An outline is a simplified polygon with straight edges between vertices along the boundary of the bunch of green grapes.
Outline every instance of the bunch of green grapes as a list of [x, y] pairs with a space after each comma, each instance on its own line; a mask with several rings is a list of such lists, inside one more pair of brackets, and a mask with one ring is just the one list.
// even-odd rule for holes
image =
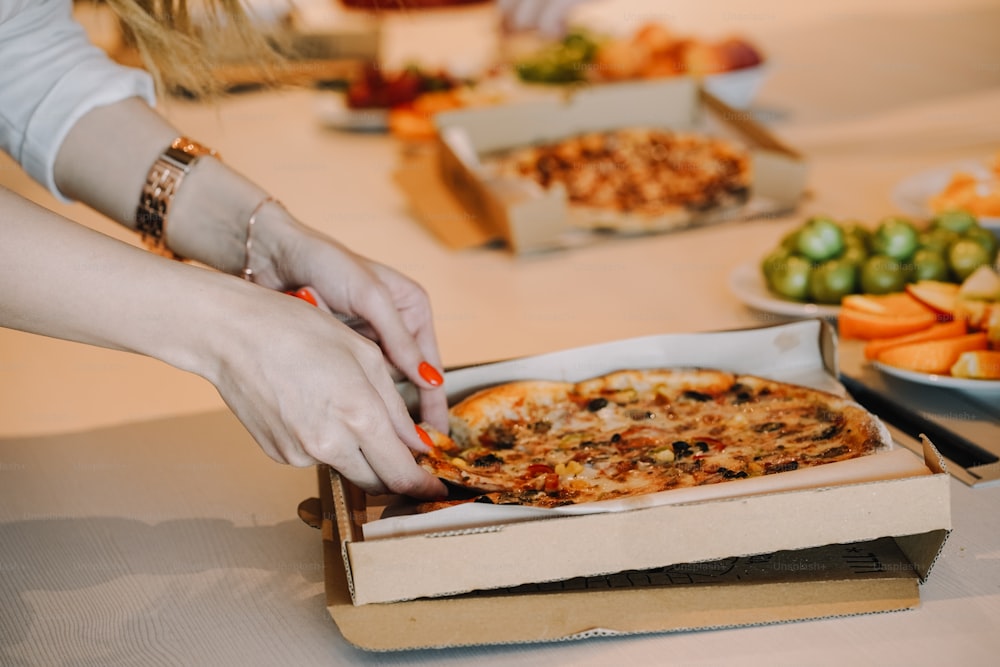
[[598, 41], [586, 32], [579, 30], [569, 32], [561, 41], [544, 48], [516, 64], [516, 73], [522, 81], [534, 83], [562, 84], [580, 82], [587, 79], [587, 71], [595, 56], [598, 46]]
[[761, 269], [769, 288], [784, 299], [838, 305], [844, 296], [854, 293], [881, 294], [903, 291], [907, 283], [923, 280], [960, 282], [980, 266], [997, 262], [998, 239], [971, 215], [963, 211], [940, 213], [923, 231], [907, 218], [896, 216], [883, 219], [873, 231], [853, 222], [839, 222], [825, 216], [814, 216], [784, 237], [779, 246], [763, 259]]

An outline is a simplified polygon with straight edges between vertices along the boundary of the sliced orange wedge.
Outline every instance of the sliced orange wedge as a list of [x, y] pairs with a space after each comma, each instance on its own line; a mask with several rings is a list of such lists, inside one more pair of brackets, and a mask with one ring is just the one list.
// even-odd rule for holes
[[940, 374], [948, 374], [963, 352], [988, 349], [987, 334], [980, 332], [953, 338], [895, 346], [882, 351], [877, 358], [879, 362], [899, 368], [923, 373]]
[[951, 321], [934, 324], [927, 328], [913, 333], [887, 338], [879, 338], [871, 340], [864, 346], [864, 352], [866, 359], [872, 360], [877, 358], [881, 352], [889, 348], [907, 344], [959, 337], [967, 333], [966, 323], [962, 320]]
[[930, 310], [926, 310], [912, 314], [898, 315], [880, 315], [858, 310], [842, 308], [838, 317], [838, 329], [840, 337], [847, 339], [856, 339], [867, 340], [896, 337], [921, 331], [930, 327], [937, 323], [937, 315]]

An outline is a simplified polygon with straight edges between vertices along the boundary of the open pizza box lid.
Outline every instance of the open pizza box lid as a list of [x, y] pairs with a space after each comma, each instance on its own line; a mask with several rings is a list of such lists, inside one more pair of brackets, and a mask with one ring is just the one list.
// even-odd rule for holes
[[[608, 513], [525, 520], [513, 523], [366, 539], [364, 524], [373, 523], [386, 501], [368, 497], [325, 466], [319, 469], [321, 507], [314, 513], [323, 533], [328, 609], [346, 639], [363, 648], [373, 650], [561, 640], [607, 634], [625, 634], [746, 625], [910, 608], [919, 604], [919, 585], [928, 575], [951, 527], [949, 478], [933, 445], [925, 440], [922, 459], [899, 447], [891, 453], [909, 459], [899, 468], [842, 483], [835, 482]], [[709, 366], [836, 390], [836, 340], [828, 323], [817, 320], [741, 331], [647, 337], [451, 371], [445, 381], [456, 398], [494, 382], [535, 377], [576, 380], [627, 367]]]
[[[653, 231], [670, 231], [712, 223], [786, 213], [796, 208], [806, 188], [806, 165], [799, 154], [778, 140], [746, 111], [737, 111], [702, 89], [694, 78], [681, 77], [650, 81], [608, 84], [575, 90], [567, 94], [548, 94], [508, 104], [447, 112], [435, 116], [439, 139], [431, 149], [408, 154], [394, 178], [406, 195], [416, 217], [450, 248], [461, 249], [498, 241], [517, 254], [579, 246], [609, 237], [600, 231], [602, 213], [578, 211], [569, 206], [564, 188], [543, 189], [526, 179], [498, 178], [483, 168], [482, 158], [493, 152], [561, 139], [586, 132], [639, 127], [699, 132], [736, 141], [750, 151], [753, 173], [749, 199], [743, 204], [699, 212], [679, 212], [655, 221]], [[626, 233], [643, 233], [631, 223]]]

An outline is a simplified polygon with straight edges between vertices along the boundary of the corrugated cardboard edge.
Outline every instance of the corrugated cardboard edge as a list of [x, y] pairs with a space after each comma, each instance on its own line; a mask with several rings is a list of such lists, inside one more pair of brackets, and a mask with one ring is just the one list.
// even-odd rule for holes
[[807, 187], [807, 172], [802, 168], [803, 158], [801, 154], [780, 140], [772, 133], [753, 119], [750, 113], [732, 108], [703, 88], [700, 92], [702, 104], [718, 120], [734, 128], [752, 143], [752, 156], [754, 167], [753, 191], [755, 195], [771, 203], [775, 213], [794, 209]]
[[[350, 563], [363, 558], [364, 567], [352, 567], [356, 605], [460, 594], [477, 589], [504, 588], [530, 582], [541, 582], [718, 559], [901, 536], [922, 535], [915, 542], [904, 540], [902, 547], [919, 556], [937, 553], [951, 521], [947, 495], [949, 476], [944, 474], [848, 485], [646, 509], [610, 515], [597, 514], [518, 523], [485, 532], [457, 532], [344, 544]], [[458, 568], [424, 569], [421, 578], [411, 578], [413, 564], [443, 563], [459, 551], [464, 561], [478, 564], [472, 573]], [[572, 560], [549, 553], [554, 521], [560, 525], [559, 554], [575, 554]], [[536, 560], [509, 559], [510, 550], [526, 549], [532, 544]], [[600, 535], [617, 545], [615, 549], [595, 549], [594, 535]], [[740, 533], [718, 538], [721, 525], [740, 526]], [[913, 566], [926, 573], [931, 562], [924, 558]], [[809, 519], [816, 516], [828, 517], [821, 525]], [[490, 573], [488, 586], [481, 575], [484, 570]], [[774, 516], [787, 517], [787, 522], [774, 522]], [[789, 521], [798, 527], [787, 531]]]
[[937, 536], [933, 539], [924, 539], [919, 536], [897, 536], [895, 540], [897, 544], [914, 566], [920, 578], [921, 584], [925, 582], [940, 555], [951, 532], [950, 514], [951, 516], [949, 487], [951, 482], [944, 458], [925, 435], [921, 437], [925, 465], [934, 473], [934, 477], [943, 488], [940, 493], [941, 500], [946, 504], [945, 511], [949, 518], [948, 524], [936, 531]]
[[606, 637], [752, 626], [904, 610], [919, 605], [918, 576], [907, 577], [905, 572], [892, 577], [851, 581], [831, 580], [814, 584], [789, 585], [778, 582], [754, 586], [753, 590], [730, 586], [696, 586], [668, 589], [586, 591], [465, 598], [440, 598], [382, 604], [354, 606], [333, 520], [333, 493], [328, 468], [319, 467], [319, 483], [324, 526], [323, 541], [327, 609], [345, 639], [360, 649], [379, 652], [481, 645], [561, 642]]
[[501, 238], [499, 234], [491, 230], [488, 225], [463, 205], [455, 195], [443, 186], [438, 170], [438, 157], [432, 150], [421, 150], [406, 159], [393, 175], [394, 181], [405, 195], [413, 214], [442, 244], [454, 251], [484, 246]]

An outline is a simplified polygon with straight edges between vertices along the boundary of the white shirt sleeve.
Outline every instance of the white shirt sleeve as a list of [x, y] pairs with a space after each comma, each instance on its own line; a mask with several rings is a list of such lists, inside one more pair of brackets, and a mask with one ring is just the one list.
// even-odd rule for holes
[[155, 93], [151, 77], [144, 71], [117, 65], [100, 49], [92, 44], [82, 26], [72, 18], [72, 0], [0, 0], [0, 148], [12, 156], [28, 173], [62, 201], [68, 201], [58, 190], [54, 182], [53, 167], [59, 148], [72, 126], [90, 110], [136, 96], [142, 97], [151, 105], [155, 104]]

